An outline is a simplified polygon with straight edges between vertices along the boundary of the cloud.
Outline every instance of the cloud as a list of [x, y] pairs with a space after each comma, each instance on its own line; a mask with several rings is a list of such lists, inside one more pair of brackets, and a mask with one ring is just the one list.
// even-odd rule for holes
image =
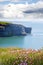
[[[29, 0], [9, 0], [13, 2], [20, 2], [20, 1], [29, 1]], [[31, 1], [31, 0], [30, 1]]]
[[6, 1], [15, 2], [25, 1], [29, 1], [28, 2], [32, 0], [0, 0], [0, 2]]
[[4, 1], [5, 0], [0, 0], [0, 2]]
[[43, 0], [9, 0], [12, 2], [18, 2], [22, 1], [27, 2], [32, 2], [43, 1]]
[[24, 16], [23, 11], [26, 9], [27, 5], [28, 4], [7, 4], [9, 5], [5, 5], [4, 8], [3, 12], [2, 13], [4, 18], [23, 18]]
[[42, 13], [43, 15], [43, 8], [38, 8], [40, 9], [30, 10], [25, 11], [23, 12], [27, 14], [34, 13]]
[[24, 10], [25, 16], [27, 16], [28, 19], [29, 17], [32, 18], [43, 18], [43, 2], [41, 1], [39, 1], [39, 2], [31, 4], [29, 6], [25, 12]]
[[0, 2], [9, 1], [11, 0], [0, 0]]
[[[27, 2], [24, 4], [14, 4], [12, 3], [5, 5], [4, 6], [1, 10], [0, 8], [0, 17], [12, 19], [32, 19], [39, 18], [43, 18], [43, 1], [40, 1], [36, 3], [28, 4]], [[3, 10], [2, 11], [2, 9], [3, 9]], [[27, 15], [27, 13], [28, 13], [28, 14]]]
[[13, 2], [32, 2], [43, 1], [43, 0], [0, 0], [0, 2], [8, 1]]
[[12, 1], [21, 1], [19, 0], [9, 0]]

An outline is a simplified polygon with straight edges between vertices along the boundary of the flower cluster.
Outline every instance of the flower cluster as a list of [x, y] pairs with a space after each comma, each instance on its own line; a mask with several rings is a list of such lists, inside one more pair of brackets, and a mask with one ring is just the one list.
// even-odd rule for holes
[[0, 65], [43, 65], [43, 49], [38, 50], [36, 51], [37, 50], [27, 49], [29, 50], [23, 49], [11, 48], [5, 48], [7, 49], [0, 48]]

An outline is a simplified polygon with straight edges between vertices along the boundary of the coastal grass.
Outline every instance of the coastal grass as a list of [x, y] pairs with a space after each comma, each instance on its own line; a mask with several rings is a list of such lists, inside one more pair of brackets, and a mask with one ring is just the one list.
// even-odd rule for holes
[[4, 25], [9, 24], [10, 24], [10, 22], [0, 21], [0, 24]]
[[14, 48], [0, 48], [0, 65], [43, 65], [43, 49], [37, 50], [29, 49], [25, 50], [27, 49]]

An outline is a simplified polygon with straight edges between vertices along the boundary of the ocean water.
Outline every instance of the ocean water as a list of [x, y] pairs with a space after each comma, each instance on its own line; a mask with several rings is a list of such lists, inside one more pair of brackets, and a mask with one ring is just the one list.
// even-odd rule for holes
[[30, 49], [28, 48], [35, 49], [39, 49], [43, 47], [43, 23], [39, 22], [41, 23], [37, 22], [25, 22], [21, 23], [23, 22], [18, 22], [18, 23], [23, 25], [27, 27], [32, 27], [32, 30], [30, 36], [29, 34], [26, 36], [19, 36], [7, 37], [0, 37], [0, 48], [3, 47], [16, 47]]

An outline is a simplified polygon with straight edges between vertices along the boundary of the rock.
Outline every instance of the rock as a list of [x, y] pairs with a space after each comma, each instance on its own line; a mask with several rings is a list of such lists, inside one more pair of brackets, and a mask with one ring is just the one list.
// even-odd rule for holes
[[31, 28], [28, 27], [28, 28], [22, 25], [18, 24], [14, 24], [8, 23], [10, 24], [0, 24], [0, 37], [4, 37], [15, 36], [22, 36], [27, 34], [28, 32], [30, 35], [31, 32]]
[[32, 28], [30, 27], [25, 27], [26, 34], [27, 33], [29, 33], [30, 35]]

